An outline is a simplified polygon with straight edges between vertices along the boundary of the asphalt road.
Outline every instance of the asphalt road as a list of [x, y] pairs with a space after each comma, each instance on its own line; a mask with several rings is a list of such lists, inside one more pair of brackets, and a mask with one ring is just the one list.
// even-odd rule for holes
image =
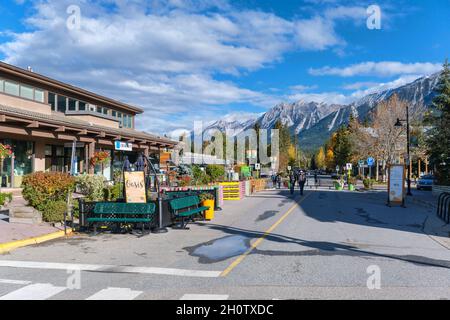
[[0, 257], [0, 299], [176, 299], [428, 299], [450, 299], [450, 250], [423, 233], [422, 228], [429, 209], [411, 204], [406, 209], [398, 207], [389, 208], [385, 206], [386, 193], [380, 192], [337, 192], [324, 188], [316, 190], [308, 188], [303, 198], [297, 192], [293, 198], [286, 190], [274, 190], [258, 193], [242, 201], [226, 203], [222, 212], [216, 212], [216, 218], [210, 222], [192, 224], [190, 230], [171, 230], [165, 234], [153, 234], [145, 236], [101, 234], [96, 236], [79, 235], [17, 250]]

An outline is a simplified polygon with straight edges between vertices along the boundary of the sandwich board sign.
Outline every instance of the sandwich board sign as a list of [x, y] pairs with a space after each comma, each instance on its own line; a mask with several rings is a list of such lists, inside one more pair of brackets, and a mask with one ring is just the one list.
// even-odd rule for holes
[[145, 175], [143, 171], [136, 171], [132, 172], [124, 172], [125, 192], [125, 199], [127, 203], [146, 203], [146, 192], [145, 179]]
[[388, 207], [392, 204], [400, 204], [404, 207], [405, 201], [405, 169], [404, 165], [390, 165], [388, 175]]

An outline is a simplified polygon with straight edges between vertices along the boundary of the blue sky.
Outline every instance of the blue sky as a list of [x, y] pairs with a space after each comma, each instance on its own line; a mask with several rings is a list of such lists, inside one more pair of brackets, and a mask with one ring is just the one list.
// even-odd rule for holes
[[[22, 67], [32, 66], [34, 71], [144, 108], [147, 112], [137, 120], [139, 128], [151, 132], [163, 133], [183, 128], [191, 129], [194, 120], [243, 119], [254, 116], [281, 102], [302, 100], [332, 103], [349, 103], [369, 93], [408, 83], [418, 77], [436, 72], [450, 52], [450, 0], [418, 1], [391, 1], [283, 0], [279, 1], [259, 0], [147, 0], [38, 0], [3, 0], [0, 4], [0, 60]], [[367, 9], [370, 5], [377, 5], [381, 11], [381, 29], [369, 30], [365, 22], [368, 18]], [[69, 28], [66, 21], [72, 17], [66, 11], [71, 4], [80, 7], [79, 28]]]

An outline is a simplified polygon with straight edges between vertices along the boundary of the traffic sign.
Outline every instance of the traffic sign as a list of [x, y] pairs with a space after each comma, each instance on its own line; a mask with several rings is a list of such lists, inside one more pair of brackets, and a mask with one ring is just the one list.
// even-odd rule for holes
[[367, 162], [368, 166], [373, 166], [374, 164], [374, 158], [370, 157], [368, 157]]
[[348, 170], [352, 170], [352, 163], [347, 163], [346, 166], [347, 171]]
[[254, 166], [255, 170], [260, 170], [261, 168], [261, 164], [260, 163], [256, 163]]
[[358, 163], [359, 168], [360, 167], [364, 166], [364, 160], [359, 160]]

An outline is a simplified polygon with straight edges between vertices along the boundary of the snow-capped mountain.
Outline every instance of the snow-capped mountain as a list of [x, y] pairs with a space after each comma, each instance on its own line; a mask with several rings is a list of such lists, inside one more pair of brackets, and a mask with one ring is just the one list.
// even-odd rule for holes
[[251, 119], [244, 120], [238, 121], [240, 120], [219, 120], [209, 124], [204, 130], [205, 135], [209, 132], [218, 130], [222, 132], [226, 132], [230, 136], [235, 136], [247, 128], [253, 126], [257, 118], [249, 118]]
[[289, 126], [294, 133], [297, 134], [312, 127], [322, 119], [328, 115], [342, 108], [342, 105], [311, 102], [300, 101], [293, 103], [282, 103], [277, 105], [256, 120], [262, 128], [273, 128], [276, 122], [279, 120], [285, 125]]
[[348, 105], [333, 104], [299, 101], [292, 103], [281, 103], [275, 106], [259, 117], [241, 120], [235, 119], [223, 119], [212, 123], [205, 128], [205, 131], [212, 130], [219, 130], [223, 132], [227, 131], [229, 135], [235, 136], [244, 130], [253, 127], [257, 122], [263, 129], [270, 129], [274, 127], [275, 123], [279, 120], [284, 124], [288, 126], [293, 133], [298, 135], [300, 143], [303, 149], [310, 150], [322, 145], [329, 135], [348, 121], [351, 115], [363, 120], [377, 104], [390, 98], [393, 94], [397, 94], [399, 98], [408, 102], [412, 107], [417, 106], [422, 103], [429, 105], [434, 95], [433, 91], [438, 81], [439, 73], [432, 75], [420, 78], [412, 82], [402, 86], [385, 90], [367, 95], [360, 99]]
[[322, 144], [332, 132], [336, 131], [341, 126], [347, 123], [351, 115], [361, 119], [365, 119], [369, 113], [377, 104], [390, 98], [393, 94], [397, 94], [400, 99], [408, 102], [412, 109], [422, 104], [429, 106], [434, 96], [434, 88], [436, 87], [439, 77], [439, 72], [430, 76], [422, 77], [412, 82], [402, 86], [367, 95], [353, 103], [345, 106], [336, 111], [331, 113], [322, 119], [313, 127], [299, 135], [299, 140], [304, 149], [313, 149]]

